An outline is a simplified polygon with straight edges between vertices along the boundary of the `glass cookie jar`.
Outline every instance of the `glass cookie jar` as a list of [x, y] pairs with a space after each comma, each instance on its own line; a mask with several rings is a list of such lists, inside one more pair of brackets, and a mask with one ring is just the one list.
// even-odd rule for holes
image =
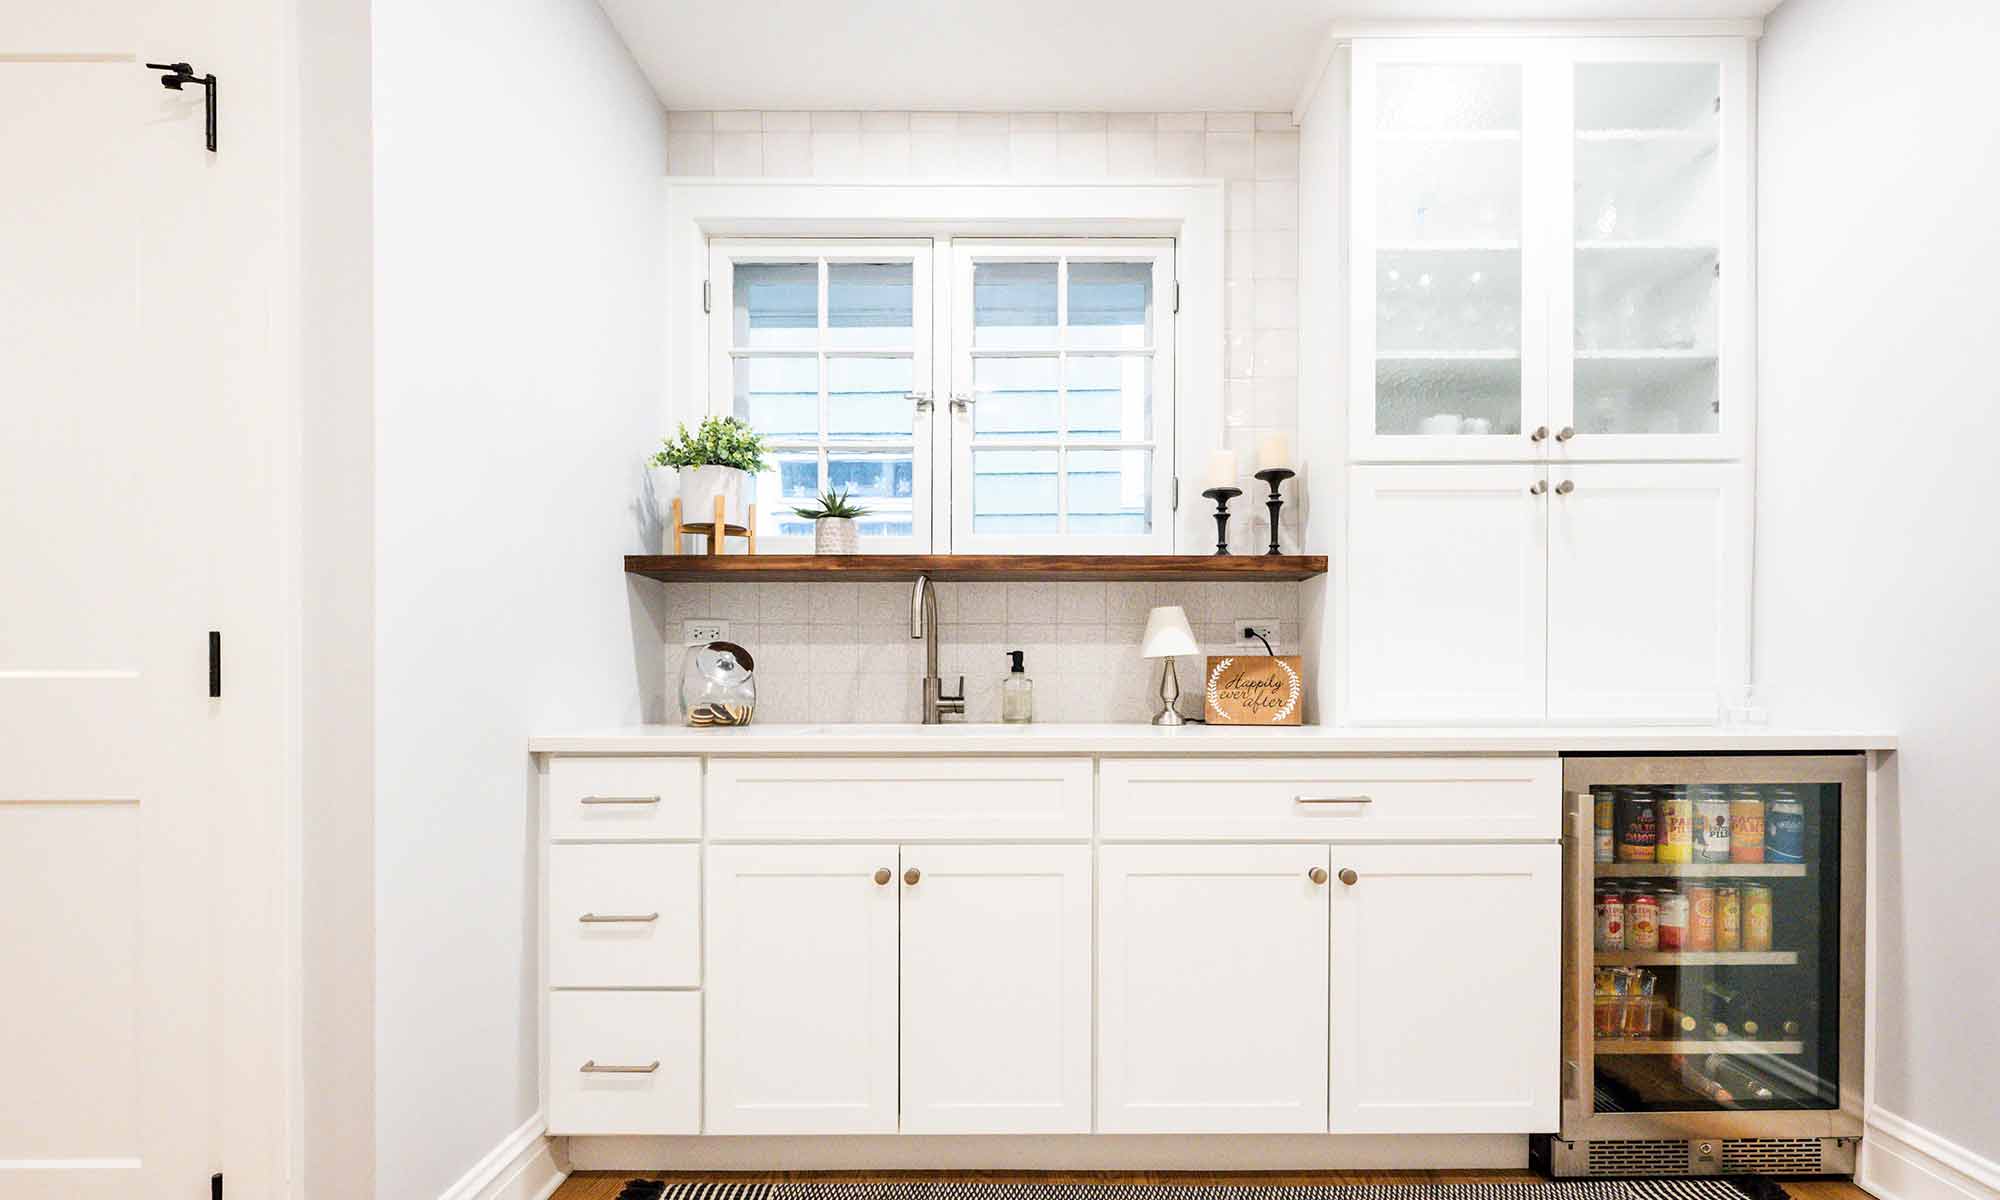
[[680, 706], [687, 725], [695, 727], [748, 725], [752, 719], [756, 698], [753, 657], [745, 648], [733, 642], [717, 641], [688, 647], [685, 654], [680, 693]]

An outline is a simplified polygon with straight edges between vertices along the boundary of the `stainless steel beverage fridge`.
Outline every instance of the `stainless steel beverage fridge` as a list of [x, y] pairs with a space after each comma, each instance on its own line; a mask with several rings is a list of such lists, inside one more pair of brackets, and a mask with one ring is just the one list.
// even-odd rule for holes
[[1535, 1164], [1554, 1176], [1852, 1173], [1861, 1131], [1865, 756], [1566, 757], [1562, 1131], [1534, 1141]]

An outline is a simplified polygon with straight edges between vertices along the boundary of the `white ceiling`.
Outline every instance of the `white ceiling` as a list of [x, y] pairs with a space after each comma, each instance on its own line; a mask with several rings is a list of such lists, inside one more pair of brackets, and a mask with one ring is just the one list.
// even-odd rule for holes
[[1327, 28], [1338, 19], [1690, 19], [1764, 16], [1779, 0], [982, 0], [600, 0], [667, 106], [673, 109], [860, 109], [995, 111], [1270, 111], [1289, 109]]

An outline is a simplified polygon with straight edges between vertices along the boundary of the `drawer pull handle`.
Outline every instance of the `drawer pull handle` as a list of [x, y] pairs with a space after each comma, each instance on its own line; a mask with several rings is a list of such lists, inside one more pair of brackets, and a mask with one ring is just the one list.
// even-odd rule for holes
[[1301, 795], [1295, 796], [1295, 803], [1307, 805], [1342, 804], [1363, 804], [1372, 803], [1372, 797], [1366, 794], [1346, 796], [1311, 796]]
[[599, 914], [587, 912], [578, 917], [581, 923], [649, 923], [659, 920], [660, 912], [642, 914]]
[[608, 796], [588, 795], [581, 798], [581, 803], [585, 805], [648, 805], [661, 803], [661, 797], [657, 795], [647, 796]]
[[656, 1072], [661, 1065], [658, 1059], [646, 1065], [599, 1064], [592, 1060], [587, 1060], [579, 1069], [583, 1073], [650, 1074]]

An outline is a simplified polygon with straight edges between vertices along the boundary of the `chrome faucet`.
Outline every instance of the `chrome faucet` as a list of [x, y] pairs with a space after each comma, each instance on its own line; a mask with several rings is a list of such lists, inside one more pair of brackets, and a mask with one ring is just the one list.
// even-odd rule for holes
[[965, 715], [965, 683], [963, 674], [959, 678], [956, 696], [944, 694], [939, 674], [936, 600], [934, 588], [927, 576], [919, 575], [916, 579], [911, 601], [911, 638], [925, 640], [925, 673], [923, 678], [922, 723], [926, 725], [941, 724], [945, 714]]

